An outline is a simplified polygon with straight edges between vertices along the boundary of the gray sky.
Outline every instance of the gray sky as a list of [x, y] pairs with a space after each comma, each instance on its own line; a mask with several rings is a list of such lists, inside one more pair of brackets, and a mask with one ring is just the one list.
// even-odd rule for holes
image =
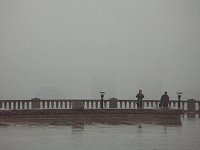
[[146, 99], [159, 99], [164, 90], [168, 91], [170, 98], [175, 100], [177, 91], [184, 91], [183, 98], [200, 98], [200, 0], [27, 0], [0, 0], [0, 98], [5, 99], [29, 99], [37, 96], [43, 98], [99, 98], [98, 91], [107, 91], [106, 98], [115, 97], [123, 99], [130, 99], [134, 98], [139, 89], [142, 89]]

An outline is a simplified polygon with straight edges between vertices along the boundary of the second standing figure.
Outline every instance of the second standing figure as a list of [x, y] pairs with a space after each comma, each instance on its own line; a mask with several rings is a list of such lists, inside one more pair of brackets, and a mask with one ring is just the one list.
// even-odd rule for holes
[[144, 96], [141, 89], [140, 91], [139, 89], [139, 93], [136, 95], [137, 101], [137, 108], [143, 108], [143, 100]]

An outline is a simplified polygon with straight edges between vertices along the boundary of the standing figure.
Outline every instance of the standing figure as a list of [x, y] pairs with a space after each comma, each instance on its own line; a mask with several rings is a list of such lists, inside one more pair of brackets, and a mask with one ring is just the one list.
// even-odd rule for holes
[[136, 95], [137, 101], [137, 108], [142, 108], [143, 106], [143, 100], [144, 96], [141, 89], [140, 91], [139, 89], [139, 93]]
[[162, 95], [160, 102], [160, 104], [161, 108], [163, 106], [164, 107], [168, 107], [169, 101], [169, 96], [168, 96], [166, 91], [165, 90], [164, 95]]

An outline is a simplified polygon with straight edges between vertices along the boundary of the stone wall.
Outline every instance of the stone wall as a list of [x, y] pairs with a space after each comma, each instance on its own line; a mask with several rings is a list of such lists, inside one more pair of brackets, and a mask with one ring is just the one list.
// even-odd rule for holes
[[103, 115], [118, 114], [116, 115], [125, 114], [148, 114], [146, 115], [152, 114], [171, 115], [178, 115], [183, 114], [183, 110], [179, 110], [163, 109], [124, 109], [88, 109], [84, 110], [78, 109], [52, 109], [46, 110], [42, 109], [44, 110], [0, 110], [0, 118], [3, 118], [11, 116], [17, 117], [18, 116], [24, 116], [24, 115], [29, 117], [32, 116], [57, 116], [59, 117], [61, 115], [69, 115], [69, 116], [73, 114], [81, 115], [88, 114], [95, 114], [93, 115], [99, 114]]

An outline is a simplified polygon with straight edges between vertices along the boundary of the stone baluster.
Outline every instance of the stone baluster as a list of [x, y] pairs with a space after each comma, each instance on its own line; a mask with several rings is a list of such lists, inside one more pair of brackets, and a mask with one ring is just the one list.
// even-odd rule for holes
[[88, 108], [87, 107], [85, 99], [84, 102], [84, 109]]
[[11, 109], [12, 101], [9, 101], [8, 104], [9, 108], [8, 106], [8, 109]]
[[153, 102], [154, 104], [153, 100], [151, 103], [151, 107], [153, 107]]
[[72, 109], [72, 101], [70, 101], [70, 109]]
[[56, 109], [59, 109], [59, 105], [60, 101], [59, 100], [55, 100], [56, 104]]
[[184, 111], [185, 107], [185, 102], [182, 102], [182, 108]]
[[19, 101], [17, 102], [18, 108], [19, 109], [21, 109], [20, 104], [21, 106], [21, 102]]
[[63, 102], [63, 106], [66, 110], [67, 108], [67, 101], [65, 99]]
[[68, 101], [68, 109], [71, 109], [71, 101]]
[[132, 102], [130, 100], [129, 102], [129, 109], [131, 109], [131, 106]]
[[65, 105], [63, 104], [65, 104], [63, 99], [62, 101], [61, 99], [60, 104], [60, 108], [63, 109], [65, 108]]
[[136, 102], [133, 102], [133, 108], [136, 108]]
[[1, 101], [0, 99], [0, 108], [2, 108], [3, 110], [4, 106], [4, 101]]
[[124, 101], [124, 105], [126, 109], [127, 107], [127, 101]]
[[96, 110], [98, 107], [98, 101], [94, 101], [95, 105], [94, 103]]
[[89, 108], [89, 101], [86, 101], [87, 107], [88, 110]]
[[58, 102], [60, 102], [56, 100], [55, 103], [57, 104], [55, 106], [57, 110], [58, 108]]
[[142, 106], [143, 104], [142, 108], [145, 108], [146, 104], [146, 101], [143, 100]]
[[98, 101], [95, 101], [96, 108], [98, 108]]
[[54, 100], [51, 100], [51, 108], [54, 109]]
[[16, 107], [16, 101], [13, 101], [13, 108], [15, 111]]
[[47, 102], [47, 109], [51, 108], [50, 107], [50, 103], [47, 99], [46, 104]]
[[24, 111], [25, 107], [25, 101], [22, 101], [22, 108]]
[[61, 101], [59, 99], [58, 104], [58, 109], [61, 109]]
[[175, 109], [176, 106], [176, 102], [173, 102], [173, 106]]
[[149, 107], [149, 102], [146, 102], [146, 107]]
[[4, 101], [4, 108], [7, 109], [7, 101]]
[[95, 101], [95, 106], [97, 110], [98, 107], [98, 101]]
[[63, 109], [63, 102], [65, 102], [61, 100], [60, 103], [60, 108]]
[[30, 103], [29, 101], [26, 101], [27, 107], [27, 109], [30, 109], [30, 105], [29, 107]]
[[104, 108], [107, 108], [107, 101], [104, 101]]
[[175, 107], [174, 106], [174, 102], [171, 102], [171, 108]]
[[64, 101], [65, 109], [68, 109], [68, 104], [67, 106], [68, 102], [69, 101]]
[[0, 99], [0, 108], [2, 108], [2, 101]]
[[2, 108], [3, 110], [4, 106], [4, 102], [6, 101], [1, 101], [0, 103], [1, 107], [0, 108]]
[[63, 109], [67, 109], [66, 105], [66, 101], [64, 99], [63, 104]]
[[93, 106], [94, 102], [92, 100], [91, 102], [91, 108], [93, 108]]
[[72, 101], [69, 101], [69, 109], [73, 108], [72, 107]]
[[122, 101], [120, 101], [120, 108], [122, 108]]
[[70, 101], [68, 101], [68, 109], [70, 109]]
[[200, 113], [200, 102], [198, 102], [198, 106], [199, 110], [198, 110]]
[[169, 107], [171, 107], [171, 101], [169, 101]]
[[156, 107], [158, 107], [158, 101], [156, 101], [155, 104]]
[[42, 103], [42, 109], [45, 109], [45, 100], [43, 100]]

